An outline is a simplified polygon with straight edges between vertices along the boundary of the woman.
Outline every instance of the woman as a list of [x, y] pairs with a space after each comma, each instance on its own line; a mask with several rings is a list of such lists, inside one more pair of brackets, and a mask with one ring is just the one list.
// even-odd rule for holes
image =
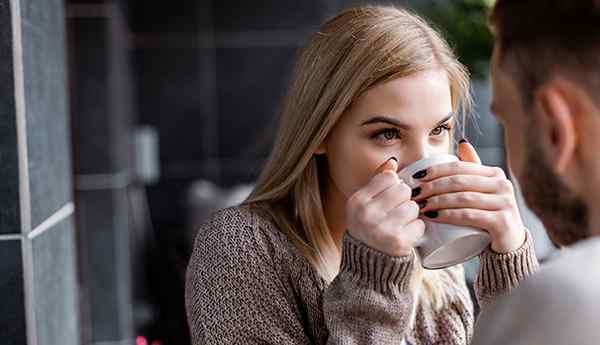
[[[468, 344], [473, 329], [473, 308], [461, 266], [435, 271], [423, 271], [413, 248], [424, 232], [423, 217], [442, 222], [475, 226], [489, 232], [492, 246], [481, 255], [481, 267], [475, 289], [482, 303], [511, 288], [538, 268], [531, 243], [522, 225], [511, 186], [501, 170], [466, 161], [434, 167], [417, 174], [423, 181], [422, 187], [411, 191], [397, 176], [397, 170], [429, 154], [452, 151], [452, 131], [459, 110], [469, 108], [468, 76], [440, 36], [418, 17], [398, 8], [369, 6], [346, 10], [325, 23], [309, 42], [299, 60], [281, 118], [280, 127], [272, 153], [249, 199], [241, 206], [219, 211], [199, 232], [187, 274], [186, 303], [193, 344], [401, 344]], [[459, 149], [462, 160], [478, 161], [472, 147], [467, 142]]]

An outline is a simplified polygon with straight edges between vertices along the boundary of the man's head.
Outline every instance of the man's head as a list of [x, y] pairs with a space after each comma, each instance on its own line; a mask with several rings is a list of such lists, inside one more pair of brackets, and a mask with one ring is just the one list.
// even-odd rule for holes
[[600, 210], [600, 124], [600, 0], [498, 0], [490, 19], [496, 39], [492, 61], [492, 81], [494, 91], [492, 109], [505, 128], [509, 165], [521, 184], [526, 201], [545, 224], [552, 240], [559, 245], [568, 245], [588, 236], [588, 216], [592, 216], [594, 205]]

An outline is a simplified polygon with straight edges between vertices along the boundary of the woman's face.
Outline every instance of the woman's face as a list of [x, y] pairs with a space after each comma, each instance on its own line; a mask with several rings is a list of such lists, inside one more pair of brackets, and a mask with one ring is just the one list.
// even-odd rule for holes
[[344, 114], [335, 126], [319, 152], [326, 154], [329, 170], [329, 191], [342, 194], [347, 199], [356, 191], [368, 183], [378, 167], [392, 156], [398, 159], [400, 169], [418, 160], [436, 153], [448, 153], [451, 146], [450, 130], [454, 124], [449, 83], [445, 70], [435, 69], [417, 73], [407, 77], [399, 78], [372, 88], [359, 97]]

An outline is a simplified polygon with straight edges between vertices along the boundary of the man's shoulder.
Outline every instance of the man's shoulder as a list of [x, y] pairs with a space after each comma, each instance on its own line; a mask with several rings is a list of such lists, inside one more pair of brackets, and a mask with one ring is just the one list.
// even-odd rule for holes
[[569, 291], [588, 292], [597, 294], [600, 289], [600, 236], [582, 241], [566, 249], [554, 259], [543, 265], [539, 272], [526, 281], [522, 286], [522, 290], [527, 290], [531, 289], [540, 292], [540, 289], [552, 293], [557, 293]]
[[508, 295], [499, 298], [491, 305], [485, 308], [480, 316], [473, 341], [473, 345], [522, 345], [535, 343], [544, 344], [600, 344], [600, 328], [598, 324], [598, 310], [600, 310], [600, 299], [598, 295], [600, 290], [600, 238], [586, 240], [566, 250], [561, 255], [545, 265], [534, 275], [530, 277]]

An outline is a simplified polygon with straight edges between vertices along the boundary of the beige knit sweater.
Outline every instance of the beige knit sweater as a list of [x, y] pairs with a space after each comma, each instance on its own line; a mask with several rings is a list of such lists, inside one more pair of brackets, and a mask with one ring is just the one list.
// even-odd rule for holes
[[[281, 345], [306, 344], [401, 344], [403, 339], [410, 344], [468, 344], [471, 338], [474, 320], [473, 308], [461, 266], [443, 270], [442, 278], [447, 290], [449, 303], [437, 311], [421, 306], [417, 307], [414, 323], [409, 320], [413, 304], [413, 296], [407, 290], [414, 262], [414, 257], [392, 257], [370, 248], [348, 235], [343, 238], [341, 269], [335, 280], [328, 284], [321, 278], [308, 262], [273, 224], [244, 207], [234, 207], [217, 212], [199, 231], [187, 272], [185, 301], [193, 344], [276, 344]], [[502, 255], [487, 251], [482, 254], [480, 269], [475, 285], [478, 299], [483, 304], [515, 286], [539, 267], [530, 238], [517, 252]]]

